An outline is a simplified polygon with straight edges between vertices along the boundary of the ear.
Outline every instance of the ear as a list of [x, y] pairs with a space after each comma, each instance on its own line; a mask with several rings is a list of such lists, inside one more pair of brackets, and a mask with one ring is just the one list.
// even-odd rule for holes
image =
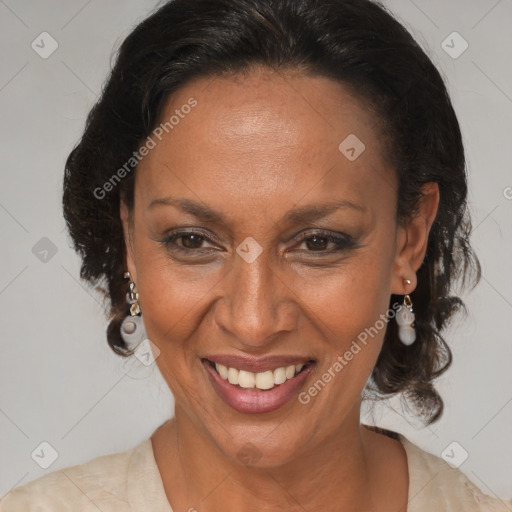
[[[425, 258], [430, 230], [437, 213], [439, 202], [439, 188], [437, 183], [428, 183], [422, 187], [422, 195], [420, 199], [416, 215], [404, 226], [399, 226], [396, 238], [396, 246], [391, 293], [401, 295], [410, 293], [417, 287], [417, 280], [416, 273]], [[409, 279], [412, 283], [405, 288], [404, 282], [405, 279]]]
[[120, 217], [122, 222], [125, 245], [125, 262], [126, 268], [130, 273], [134, 282], [137, 282], [135, 261], [134, 254], [133, 231], [133, 221], [132, 214], [125, 202], [121, 198], [120, 203]]

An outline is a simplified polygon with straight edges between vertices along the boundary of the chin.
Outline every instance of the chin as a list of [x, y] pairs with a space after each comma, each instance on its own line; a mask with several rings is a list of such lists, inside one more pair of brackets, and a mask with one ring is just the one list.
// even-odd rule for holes
[[220, 428], [216, 425], [204, 425], [209, 431], [209, 435], [225, 458], [245, 467], [268, 469], [282, 466], [291, 463], [304, 452], [313, 434], [313, 425], [309, 417], [305, 423], [300, 420], [294, 421], [293, 414], [268, 421], [257, 423], [255, 418], [231, 424], [225, 424]]

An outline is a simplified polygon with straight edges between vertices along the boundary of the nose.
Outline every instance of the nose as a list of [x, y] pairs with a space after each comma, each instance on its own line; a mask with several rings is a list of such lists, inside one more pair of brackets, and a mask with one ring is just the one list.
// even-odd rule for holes
[[249, 263], [239, 256], [235, 255], [232, 268], [221, 282], [222, 296], [217, 302], [215, 309], [215, 321], [221, 329], [230, 333], [241, 348], [253, 350], [264, 348], [275, 341], [281, 334], [292, 331], [296, 328], [299, 316], [298, 307], [293, 289], [286, 285], [279, 269], [263, 252], [256, 260]]

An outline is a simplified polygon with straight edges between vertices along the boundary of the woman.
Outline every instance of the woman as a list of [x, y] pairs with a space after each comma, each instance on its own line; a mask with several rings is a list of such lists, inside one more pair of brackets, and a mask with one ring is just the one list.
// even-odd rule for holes
[[458, 123], [440, 74], [405, 29], [380, 6], [368, 0], [174, 0], [143, 21], [125, 40], [102, 96], [89, 116], [83, 137], [67, 160], [63, 203], [68, 229], [83, 260], [80, 276], [95, 285], [105, 280], [112, 309], [107, 339], [114, 352], [128, 356], [146, 343], [175, 398], [175, 415], [136, 448], [49, 474], [10, 492], [0, 503], [0, 511], [37, 510], [199, 510], [488, 511], [507, 510], [502, 502], [483, 494], [459, 471], [395, 433], [360, 424], [362, 397], [403, 394], [427, 425], [439, 419], [443, 407], [432, 381], [450, 366], [451, 354], [440, 333], [463, 302], [449, 292], [454, 281], [476, 282], [480, 270], [468, 242], [470, 224], [467, 212], [464, 153]]

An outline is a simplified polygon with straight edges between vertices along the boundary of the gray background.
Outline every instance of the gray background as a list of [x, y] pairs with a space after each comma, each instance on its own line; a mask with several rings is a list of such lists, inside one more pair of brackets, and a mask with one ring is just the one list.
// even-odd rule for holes
[[[117, 48], [135, 22], [142, 20], [156, 5], [155, 1], [124, 1], [0, 0], [0, 74], [1, 142], [0, 235], [2, 242], [0, 293], [2, 355], [0, 359], [0, 495], [49, 471], [86, 461], [99, 455], [128, 449], [150, 435], [156, 427], [173, 414], [172, 397], [154, 364], [148, 367], [124, 360], [111, 352], [104, 337], [105, 321], [100, 297], [78, 281], [79, 261], [67, 242], [60, 205], [63, 168], [66, 157], [81, 133], [87, 112], [94, 103], [109, 70], [113, 48]], [[399, 431], [423, 448], [439, 456], [454, 440], [456, 458], [465, 450], [470, 454], [460, 467], [483, 491], [508, 500], [512, 497], [512, 372], [512, 273], [510, 269], [512, 224], [511, 120], [512, 106], [512, 2], [508, 0], [452, 1], [396, 0], [384, 2], [414, 34], [446, 77], [463, 130], [469, 163], [472, 208], [475, 230], [473, 240], [484, 268], [481, 284], [467, 298], [469, 318], [455, 322], [447, 336], [456, 357], [452, 369], [440, 379], [438, 387], [446, 402], [446, 411], [441, 421], [423, 430], [415, 420], [403, 414], [396, 399], [376, 408], [369, 420]], [[455, 30], [470, 44], [467, 50], [455, 59], [443, 50], [442, 43]], [[51, 50], [51, 41], [40, 33], [47, 32], [59, 43], [56, 51], [44, 60], [30, 45], [38, 43], [40, 52]], [[461, 50], [462, 39], [447, 39], [452, 52]], [[52, 461], [53, 450], [41, 442], [49, 443], [58, 456], [48, 470], [39, 467]]]

